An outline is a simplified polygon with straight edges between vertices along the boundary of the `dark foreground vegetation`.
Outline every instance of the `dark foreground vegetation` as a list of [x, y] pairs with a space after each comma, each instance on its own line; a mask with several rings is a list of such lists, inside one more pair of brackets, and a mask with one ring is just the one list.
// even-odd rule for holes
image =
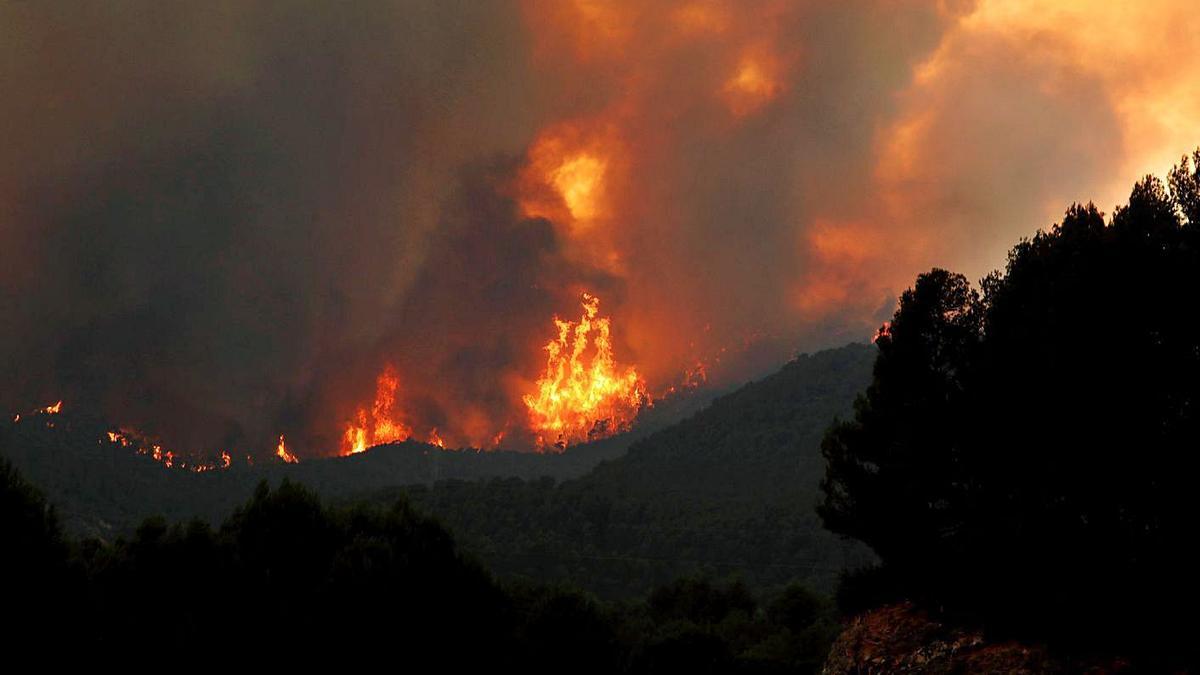
[[1061, 224], [1013, 248], [1005, 271], [985, 278], [979, 293], [962, 276], [938, 269], [922, 276], [903, 296], [892, 323], [880, 333], [873, 383], [857, 404], [855, 418], [833, 427], [822, 446], [829, 465], [820, 512], [829, 528], [866, 542], [880, 555], [884, 565], [843, 585], [842, 599], [859, 607], [898, 597], [911, 597], [1001, 634], [1045, 640], [1062, 649], [1128, 654], [1145, 670], [1196, 665], [1198, 587], [1194, 548], [1199, 511], [1195, 485], [1200, 467], [1200, 176], [1186, 158], [1170, 175], [1169, 187], [1150, 177], [1135, 185], [1129, 201], [1107, 220], [1091, 205], [1071, 207]]
[[859, 343], [796, 358], [774, 374], [715, 400], [707, 410], [635, 443], [625, 456], [603, 463], [583, 477], [569, 481], [500, 479], [475, 482], [455, 481], [383, 491], [366, 497], [386, 504], [402, 495], [443, 520], [471, 552], [476, 553], [500, 576], [568, 582], [610, 599], [636, 596], [681, 575], [703, 574], [720, 577], [736, 572], [752, 589], [769, 589], [796, 579], [819, 592], [832, 593], [841, 572], [875, 561], [862, 544], [839, 539], [823, 528], [814, 510], [825, 465], [819, 451], [822, 435], [836, 415], [845, 412], [867, 381], [875, 349]]
[[519, 668], [521, 672], [667, 673], [688, 672], [809, 673], [818, 670], [837, 628], [825, 602], [797, 585], [758, 597], [737, 581], [676, 580], [635, 601], [604, 603], [573, 587], [500, 583], [456, 547], [448, 531], [401, 499], [387, 509], [366, 506], [332, 508], [302, 487], [286, 481], [273, 491], [264, 482], [247, 502], [215, 529], [200, 521], [170, 525], [159, 519], [147, 520], [132, 537], [108, 544], [64, 538], [53, 511], [7, 461], [0, 460], [0, 528], [6, 540], [0, 567], [8, 625], [2, 636], [6, 654], [32, 654], [53, 661], [63, 658], [168, 663], [221, 660], [252, 653], [290, 662], [318, 657], [380, 657], [408, 669]]

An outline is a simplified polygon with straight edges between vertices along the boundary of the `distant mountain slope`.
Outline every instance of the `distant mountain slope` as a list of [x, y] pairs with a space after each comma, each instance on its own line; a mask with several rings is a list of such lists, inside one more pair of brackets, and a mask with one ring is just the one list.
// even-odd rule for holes
[[[543, 579], [563, 578], [608, 596], [630, 595], [683, 573], [739, 574], [755, 585], [771, 585], [799, 577], [816, 588], [830, 589], [840, 570], [870, 561], [867, 550], [824, 531], [813, 510], [824, 466], [818, 449], [823, 432], [836, 415], [849, 413], [855, 396], [868, 384], [876, 350], [867, 345], [852, 345], [797, 358], [775, 374], [719, 398], [692, 417], [636, 442], [625, 456], [605, 462], [585, 477], [556, 485], [552, 480], [451, 481], [403, 490], [414, 500], [442, 518], [462, 539], [465, 547], [484, 557], [497, 572]], [[397, 490], [386, 490], [372, 496], [383, 501], [395, 498]]]
[[757, 587], [799, 578], [828, 591], [840, 570], [870, 559], [862, 546], [838, 539], [822, 528], [813, 510], [823, 466], [818, 443], [834, 416], [850, 412], [853, 399], [868, 383], [876, 349], [866, 345], [851, 345], [797, 358], [775, 373], [716, 399], [697, 412], [707, 398], [682, 398], [656, 406], [632, 433], [568, 449], [562, 456], [506, 452], [445, 451], [416, 442], [380, 446], [352, 457], [247, 467], [198, 474], [166, 469], [152, 460], [100, 441], [106, 424], [69, 410], [53, 417], [54, 426], [26, 421], [0, 428], [0, 451], [55, 504], [72, 533], [110, 538], [128, 532], [150, 514], [177, 520], [197, 517], [216, 523], [249, 497], [259, 480], [295, 479], [330, 499], [391, 501], [401, 492], [445, 522], [467, 548], [483, 558], [500, 574], [569, 580], [611, 598], [635, 594], [685, 573], [739, 574]]
[[686, 494], [688, 499], [734, 497], [752, 494], [761, 499], [785, 497], [813, 498], [825, 465], [818, 451], [821, 438], [833, 417], [849, 413], [853, 399], [869, 383], [875, 348], [854, 344], [795, 358], [776, 373], [719, 398], [700, 413], [634, 444], [624, 458], [602, 464], [581, 482], [613, 494], [640, 495]]
[[67, 531], [74, 535], [108, 538], [130, 531], [148, 516], [161, 515], [173, 521], [198, 517], [216, 524], [246, 500], [261, 479], [277, 483], [285, 477], [311, 487], [329, 499], [390, 487], [450, 479], [470, 480], [493, 477], [539, 478], [546, 475], [561, 480], [581, 476], [603, 461], [622, 455], [633, 442], [689, 415], [705, 405], [716, 392], [704, 389], [661, 401], [641, 415], [633, 430], [613, 437], [571, 447], [566, 453], [542, 455], [529, 452], [504, 451], [444, 450], [423, 443], [407, 442], [375, 447], [357, 455], [305, 461], [295, 465], [270, 462], [198, 474], [166, 468], [147, 457], [102, 441], [112, 424], [67, 406], [60, 414], [27, 416], [21, 422], [0, 422], [0, 455], [8, 457], [27, 479], [39, 486], [59, 511]]

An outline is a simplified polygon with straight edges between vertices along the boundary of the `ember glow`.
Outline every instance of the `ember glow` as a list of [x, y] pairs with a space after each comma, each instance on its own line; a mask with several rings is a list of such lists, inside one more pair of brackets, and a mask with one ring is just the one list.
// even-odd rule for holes
[[537, 380], [535, 392], [522, 398], [529, 410], [531, 426], [536, 433], [539, 448], [565, 449], [568, 444], [601, 438], [629, 428], [641, 408], [651, 404], [645, 383], [634, 366], [619, 367], [613, 357], [610, 318], [599, 316], [599, 299], [585, 293], [582, 300], [583, 314], [577, 323], [555, 318], [558, 337], [546, 344], [547, 362], [543, 375]]

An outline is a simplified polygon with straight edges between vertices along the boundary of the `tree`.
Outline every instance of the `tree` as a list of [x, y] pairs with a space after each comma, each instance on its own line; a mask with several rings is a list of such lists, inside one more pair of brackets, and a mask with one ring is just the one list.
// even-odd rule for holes
[[961, 277], [938, 269], [919, 277], [879, 340], [873, 384], [857, 403], [854, 419], [832, 426], [822, 447], [828, 467], [820, 513], [829, 529], [866, 541], [910, 594], [968, 611], [991, 625], [1020, 626], [1065, 640], [1113, 641], [1144, 653], [1177, 633], [1172, 610], [1197, 599], [1195, 576], [1186, 561], [1197, 509], [1193, 495], [1200, 433], [1200, 226], [1196, 216], [1197, 177], [1185, 160], [1170, 173], [1170, 190], [1151, 176], [1139, 182], [1108, 223], [1093, 205], [1071, 207], [1060, 224], [1014, 246], [1004, 271], [986, 277], [977, 296]]
[[891, 563], [917, 572], [925, 564], [942, 558], [930, 553], [943, 547], [946, 536], [960, 526], [959, 440], [964, 413], [967, 365], [979, 341], [979, 297], [963, 276], [938, 269], [919, 276], [914, 287], [903, 294], [893, 320], [877, 338], [878, 353], [872, 385], [856, 403], [854, 420], [836, 424], [823, 439], [822, 451], [829, 465], [822, 486], [826, 499], [818, 510], [828, 528], [866, 542]]

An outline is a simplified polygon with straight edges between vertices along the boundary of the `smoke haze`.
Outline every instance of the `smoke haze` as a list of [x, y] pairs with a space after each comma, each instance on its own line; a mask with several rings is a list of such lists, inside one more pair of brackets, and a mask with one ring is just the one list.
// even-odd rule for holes
[[715, 382], [736, 382], [758, 374], [795, 352], [868, 337], [915, 274], [935, 264], [978, 276], [997, 266], [1014, 240], [1052, 223], [1070, 202], [1094, 200], [1106, 211], [1124, 197], [1119, 190], [1144, 173], [1161, 173], [1199, 142], [1200, 16], [1188, 2], [1059, 3], [1050, 11], [1033, 2], [577, 2], [0, 3], [0, 119], [6, 138], [0, 158], [0, 408], [15, 412], [62, 399], [192, 448], [269, 448], [280, 433], [305, 457], [336, 453], [346, 423], [375, 393], [377, 375], [390, 364], [399, 375], [397, 407], [419, 435], [436, 428], [449, 444], [485, 446], [500, 432], [519, 447], [532, 444], [523, 399], [542, 372], [555, 318], [578, 319], [583, 291], [599, 296], [618, 362], [636, 365], [651, 391], [662, 391], [701, 362]]

